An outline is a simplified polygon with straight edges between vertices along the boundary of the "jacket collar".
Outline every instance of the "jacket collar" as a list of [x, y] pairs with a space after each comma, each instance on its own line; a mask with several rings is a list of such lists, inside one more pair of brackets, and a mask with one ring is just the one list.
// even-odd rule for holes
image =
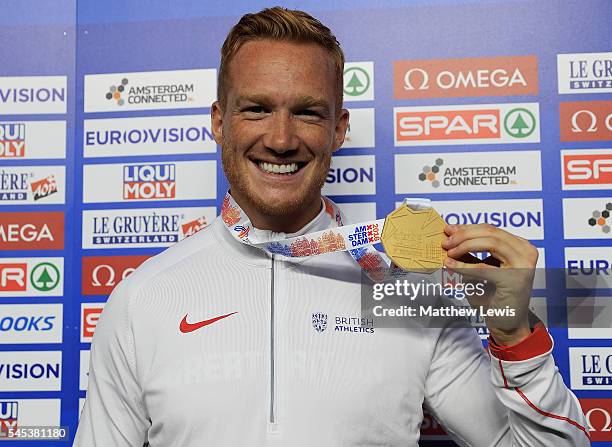
[[[264, 250], [239, 241], [230, 234], [230, 230], [225, 224], [220, 216], [217, 216], [211, 226], [214, 234], [216, 238], [223, 246], [227, 248], [231, 257], [243, 260], [250, 264], [265, 267], [270, 267], [271, 254]], [[325, 204], [322, 197], [321, 202], [321, 209], [317, 216], [298, 231], [294, 233], [273, 232], [273, 231], [254, 228], [251, 230], [255, 240], [259, 242], [267, 242], [281, 239], [285, 239], [327, 229], [334, 228], [338, 225], [326, 211]], [[309, 258], [289, 258], [282, 255], [276, 254], [274, 259], [281, 259], [293, 263], [300, 263]]]

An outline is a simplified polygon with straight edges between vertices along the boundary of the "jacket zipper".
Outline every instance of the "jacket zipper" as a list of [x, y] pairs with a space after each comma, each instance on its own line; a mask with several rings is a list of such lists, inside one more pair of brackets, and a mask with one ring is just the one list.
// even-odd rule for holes
[[277, 431], [275, 408], [275, 346], [274, 342], [275, 334], [275, 255], [272, 253], [271, 266], [271, 289], [270, 312], [270, 396], [269, 411], [268, 432], [272, 433]]

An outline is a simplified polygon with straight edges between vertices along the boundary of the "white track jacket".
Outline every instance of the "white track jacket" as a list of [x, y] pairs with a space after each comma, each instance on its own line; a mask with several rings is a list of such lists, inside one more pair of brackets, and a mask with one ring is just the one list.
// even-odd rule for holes
[[[530, 337], [512, 348], [491, 346], [487, 353], [474, 329], [466, 328], [416, 329], [376, 328], [365, 332], [355, 318], [360, 318], [360, 268], [346, 251], [307, 258], [288, 258], [271, 254], [233, 239], [219, 216], [213, 224], [147, 261], [114, 290], [102, 314], [93, 339], [87, 396], [74, 445], [81, 447], [114, 447], [141, 446], [148, 441], [151, 447], [222, 447], [255, 446], [312, 447], [376, 446], [399, 447], [417, 446], [424, 404], [460, 446], [589, 446], [585, 419], [576, 397], [566, 388], [552, 358], [552, 340], [541, 323]], [[336, 223], [323, 211], [299, 233], [287, 235], [254, 229], [259, 240], [269, 240], [331, 228]], [[313, 314], [327, 315], [327, 328], [313, 325]]]

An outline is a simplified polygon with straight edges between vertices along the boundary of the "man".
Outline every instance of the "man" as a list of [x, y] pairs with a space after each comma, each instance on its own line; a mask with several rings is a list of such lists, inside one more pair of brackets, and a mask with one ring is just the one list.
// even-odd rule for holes
[[416, 330], [375, 328], [373, 332], [339, 332], [312, 328], [312, 314], [360, 317], [360, 266], [344, 251], [317, 256], [290, 258], [248, 244], [286, 239], [336, 227], [334, 204], [320, 197], [332, 154], [342, 145], [349, 118], [342, 105], [343, 53], [330, 30], [304, 12], [274, 8], [244, 16], [229, 34], [222, 48], [217, 100], [212, 107], [213, 134], [222, 148], [223, 166], [231, 187], [220, 216], [213, 224], [145, 263], [113, 292], [99, 322], [92, 346], [89, 389], [76, 440], [76, 446], [134, 446], [149, 442], [151, 446], [375, 446], [417, 446], [423, 403], [460, 444], [474, 446], [589, 446], [585, 422], [576, 398], [564, 385], [551, 356], [552, 342], [541, 322], [532, 329], [526, 317], [533, 276], [499, 274], [535, 266], [537, 251], [526, 241], [489, 225], [446, 227], [447, 265], [458, 269], [469, 267], [458, 260], [471, 251], [490, 251], [501, 266], [478, 264], [473, 276], [494, 281], [498, 290], [488, 305], [501, 308], [510, 303], [520, 311], [511, 324], [487, 321], [492, 337], [488, 356], [473, 329], [448, 325], [439, 329]]

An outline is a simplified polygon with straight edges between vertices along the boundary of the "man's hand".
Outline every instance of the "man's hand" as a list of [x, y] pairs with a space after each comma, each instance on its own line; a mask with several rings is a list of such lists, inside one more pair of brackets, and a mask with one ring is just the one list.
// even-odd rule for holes
[[[441, 246], [448, 251], [445, 266], [469, 278], [479, 281], [486, 281], [489, 293], [482, 297], [469, 297], [468, 299], [473, 306], [481, 305], [486, 309], [515, 309], [515, 317], [486, 317], [485, 321], [495, 342], [500, 345], [510, 346], [520, 342], [531, 333], [529, 322], [529, 305], [538, 254], [537, 249], [526, 240], [489, 224], [476, 224], [472, 225], [446, 225], [445, 232], [448, 237]], [[492, 255], [482, 261], [470, 254], [470, 252], [486, 252]]]

